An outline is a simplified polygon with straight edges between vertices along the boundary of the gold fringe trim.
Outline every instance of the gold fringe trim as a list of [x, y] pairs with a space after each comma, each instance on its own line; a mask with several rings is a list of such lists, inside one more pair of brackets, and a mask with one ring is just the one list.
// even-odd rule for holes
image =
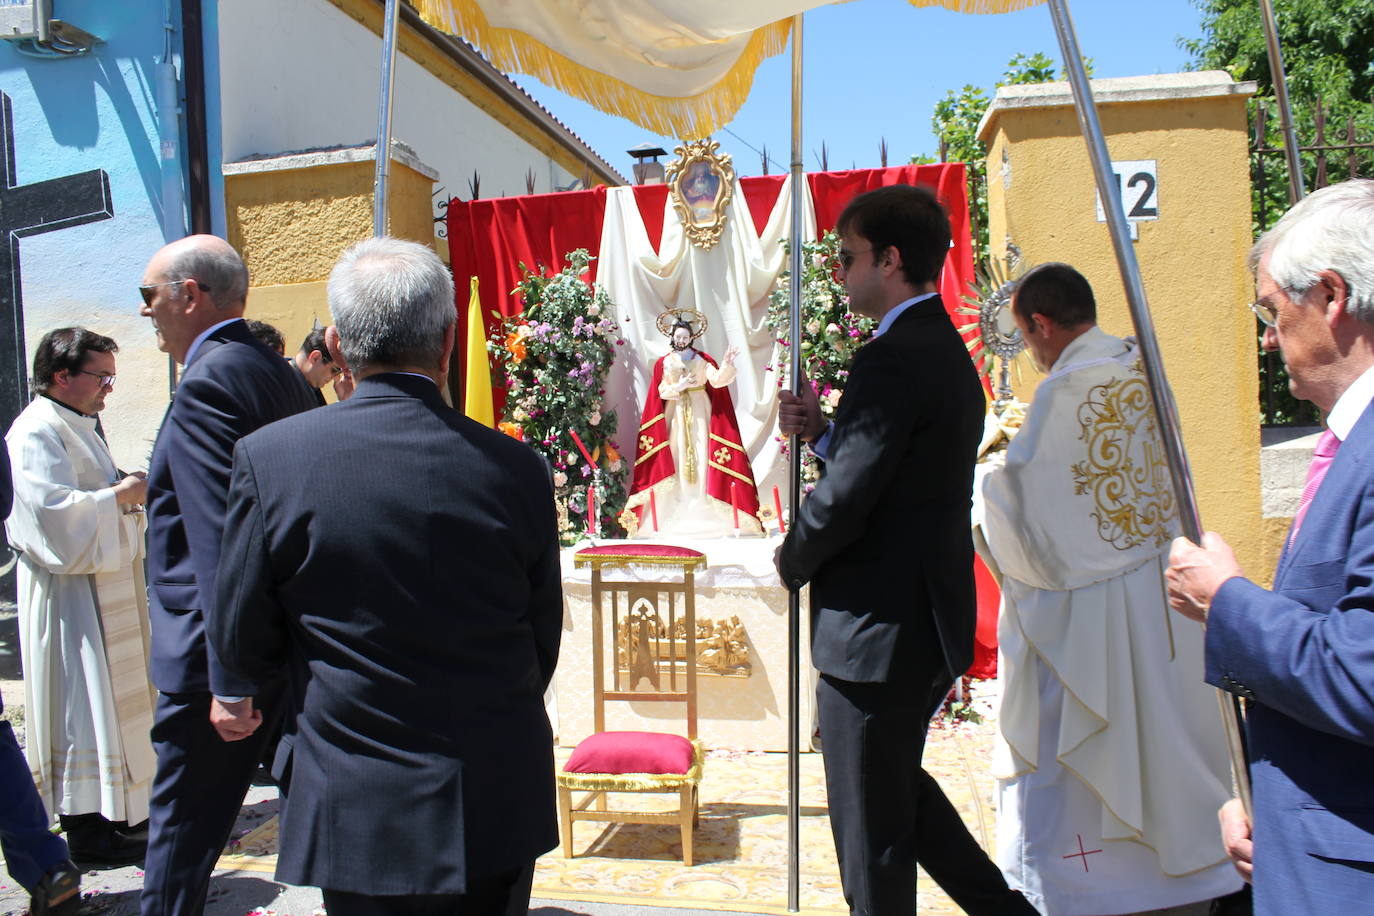
[[642, 423], [640, 427], [640, 432], [643, 432], [661, 420], [663, 420], [666, 415], [665, 413], [661, 413], [653, 418]]
[[685, 784], [692, 784], [700, 782], [704, 761], [704, 748], [699, 740], [693, 738], [693, 763], [686, 774], [663, 774], [635, 773], [615, 774], [571, 773], [560, 770], [557, 774], [558, 785], [577, 791], [646, 791], [675, 789]]
[[598, 554], [585, 556], [574, 554], [574, 568], [589, 568], [599, 569], [609, 566], [666, 566], [675, 567], [685, 571], [707, 568], [707, 560], [704, 554], [693, 556], [648, 556], [633, 554]]
[[698, 96], [671, 97], [649, 94], [607, 74], [588, 68], [556, 52], [524, 32], [491, 26], [476, 0], [411, 0], [416, 10], [428, 24], [459, 36], [476, 46], [496, 67], [504, 71], [526, 73], [601, 110], [630, 120], [656, 134], [687, 139], [704, 138], [731, 121], [748, 96], [760, 62], [785, 51], [790, 34], [790, 17], [755, 30], [734, 64], [720, 80]]
[[1017, 11], [1043, 4], [1046, 0], [907, 0], [911, 5], [919, 8], [936, 6], [956, 12], [974, 14], [997, 14]]

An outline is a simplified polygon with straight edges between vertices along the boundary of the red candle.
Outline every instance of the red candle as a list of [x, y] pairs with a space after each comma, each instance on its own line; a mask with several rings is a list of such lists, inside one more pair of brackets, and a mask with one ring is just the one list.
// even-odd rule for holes
[[734, 527], [738, 533], [740, 525], [739, 520], [739, 512], [737, 492], [737, 483], [732, 481], [730, 487], [731, 499]]
[[588, 530], [591, 535], [595, 536], [596, 532], [595, 498], [594, 491], [594, 484], [589, 483], [587, 490], [587, 516]]
[[785, 524], [780, 496], [779, 488], [775, 485], [773, 488], [773, 493], [779, 529], [779, 534], [785, 534]]
[[650, 492], [650, 504], [653, 527], [655, 534], [659, 529], [659, 525], [656, 504], [656, 492], [651, 489]]
[[574, 442], [589, 466], [595, 469], [596, 465], [592, 458], [590, 453], [581, 439], [575, 431], [570, 429], [569, 432]]

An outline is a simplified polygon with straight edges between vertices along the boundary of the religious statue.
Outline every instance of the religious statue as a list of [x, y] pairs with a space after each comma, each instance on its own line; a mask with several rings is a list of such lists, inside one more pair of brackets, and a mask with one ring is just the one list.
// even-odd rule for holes
[[728, 386], [734, 379], [738, 348], [730, 347], [718, 365], [712, 357], [692, 346], [706, 331], [706, 318], [694, 309], [672, 309], [658, 317], [658, 329], [670, 339], [671, 349], [655, 363], [640, 424], [632, 486], [625, 508], [633, 517], [636, 538], [669, 536], [712, 539], [733, 534], [761, 535], [758, 496], [749, 461], [743, 446]]

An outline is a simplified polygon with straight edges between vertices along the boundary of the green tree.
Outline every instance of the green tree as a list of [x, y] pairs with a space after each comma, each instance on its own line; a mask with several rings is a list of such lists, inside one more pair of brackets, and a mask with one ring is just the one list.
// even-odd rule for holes
[[[1352, 122], [1356, 143], [1374, 140], [1374, 65], [1374, 6], [1366, 0], [1273, 0], [1299, 146], [1317, 146], [1318, 100], [1326, 123], [1325, 145], [1344, 145]], [[1262, 118], [1266, 148], [1280, 148], [1284, 144], [1259, 6], [1254, 0], [1192, 0], [1201, 13], [1201, 37], [1180, 40], [1178, 45], [1192, 55], [1192, 69], [1222, 69], [1238, 80], [1255, 80], [1259, 90], [1250, 107], [1252, 137]], [[1289, 206], [1286, 156], [1279, 151], [1254, 154], [1251, 214], [1256, 234], [1268, 229]], [[1270, 423], [1316, 423], [1316, 410], [1292, 397], [1281, 359], [1260, 357], [1260, 398]], [[1353, 170], [1347, 150], [1331, 151], [1327, 157], [1325, 182], [1334, 183], [1356, 175], [1374, 175], [1374, 149], [1356, 149]], [[1310, 191], [1318, 185], [1319, 151], [1301, 153], [1305, 187]]]
[[[1318, 101], [1325, 116], [1327, 145], [1345, 144], [1346, 128], [1352, 118], [1357, 141], [1369, 142], [1374, 131], [1374, 64], [1374, 6], [1366, 0], [1273, 0], [1299, 146], [1316, 146]], [[1252, 129], [1262, 109], [1267, 147], [1281, 147], [1283, 142], [1259, 5], [1251, 0], [1192, 0], [1202, 14], [1200, 38], [1180, 39], [1179, 45], [1192, 55], [1192, 69], [1223, 69], [1239, 80], [1256, 80], [1259, 90], [1251, 106]], [[1265, 155], [1255, 178], [1254, 214], [1257, 232], [1269, 227], [1288, 206], [1286, 162], [1282, 154]], [[1347, 155], [1328, 156], [1328, 182], [1351, 177]], [[1318, 156], [1314, 151], [1302, 154], [1305, 185], [1310, 191], [1317, 182]], [[1368, 175], [1374, 164], [1374, 150], [1358, 151], [1355, 173]]]
[[[932, 127], [940, 143], [940, 161], [964, 162], [967, 166], [968, 196], [975, 235], [974, 250], [975, 259], [982, 264], [988, 256], [986, 161], [986, 147], [977, 137], [978, 126], [991, 101], [991, 96], [981, 87], [966, 85], [960, 90], [949, 90], [945, 98], [936, 104], [932, 118]], [[1011, 58], [998, 86], [1051, 82], [1057, 78], [1054, 61], [1041, 52], [1032, 54], [1017, 54]], [[911, 162], [917, 164], [934, 161], [930, 156], [912, 156]]]

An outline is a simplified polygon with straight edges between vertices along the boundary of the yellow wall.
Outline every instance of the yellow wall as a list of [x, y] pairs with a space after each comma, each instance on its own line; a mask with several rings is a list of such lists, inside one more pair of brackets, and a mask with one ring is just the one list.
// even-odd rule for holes
[[[322, 164], [303, 168], [275, 169], [225, 175], [228, 239], [242, 254], [252, 277], [246, 316], [274, 324], [284, 335], [288, 355], [293, 354], [316, 320], [324, 326], [330, 323], [325, 281], [336, 259], [348, 246], [372, 235], [373, 160]], [[447, 247], [436, 240], [432, 221], [431, 178], [393, 159], [389, 189], [388, 222], [390, 235], [434, 245], [447, 262]]]
[[[398, 50], [454, 89], [540, 153], [548, 157], [574, 177], [590, 176], [592, 185], [604, 185], [604, 181], [588, 161], [552, 139], [546, 131], [513, 110], [508, 102], [407, 25], [402, 25], [398, 34]], [[330, 0], [337, 8], [381, 37], [383, 30], [383, 5], [372, 0]]]
[[[1245, 87], [1229, 94], [1188, 96], [1188, 90], [1175, 91], [1169, 99], [1147, 100], [1151, 91], [1136, 91], [1134, 100], [1099, 103], [1099, 112], [1112, 160], [1157, 159], [1159, 220], [1140, 223], [1135, 250], [1170, 382], [1177, 400], [1204, 527], [1221, 533], [1236, 549], [1242, 565], [1258, 580], [1266, 580], [1272, 567], [1272, 527], [1261, 524], [1256, 322], [1246, 306], [1254, 288], [1244, 261], [1252, 240]], [[1020, 247], [1024, 266], [1057, 260], [1073, 264], [1089, 279], [1097, 296], [1100, 326], [1120, 336], [1134, 333], [1106, 223], [1096, 222], [1094, 177], [1073, 107], [1063, 103], [1044, 108], [994, 104], [981, 134], [988, 145], [989, 235], [994, 256], [1004, 255], [1008, 239]], [[1029, 401], [1039, 376], [1025, 354], [1018, 358], [1019, 396]], [[1180, 75], [1156, 78], [1166, 83]]]

